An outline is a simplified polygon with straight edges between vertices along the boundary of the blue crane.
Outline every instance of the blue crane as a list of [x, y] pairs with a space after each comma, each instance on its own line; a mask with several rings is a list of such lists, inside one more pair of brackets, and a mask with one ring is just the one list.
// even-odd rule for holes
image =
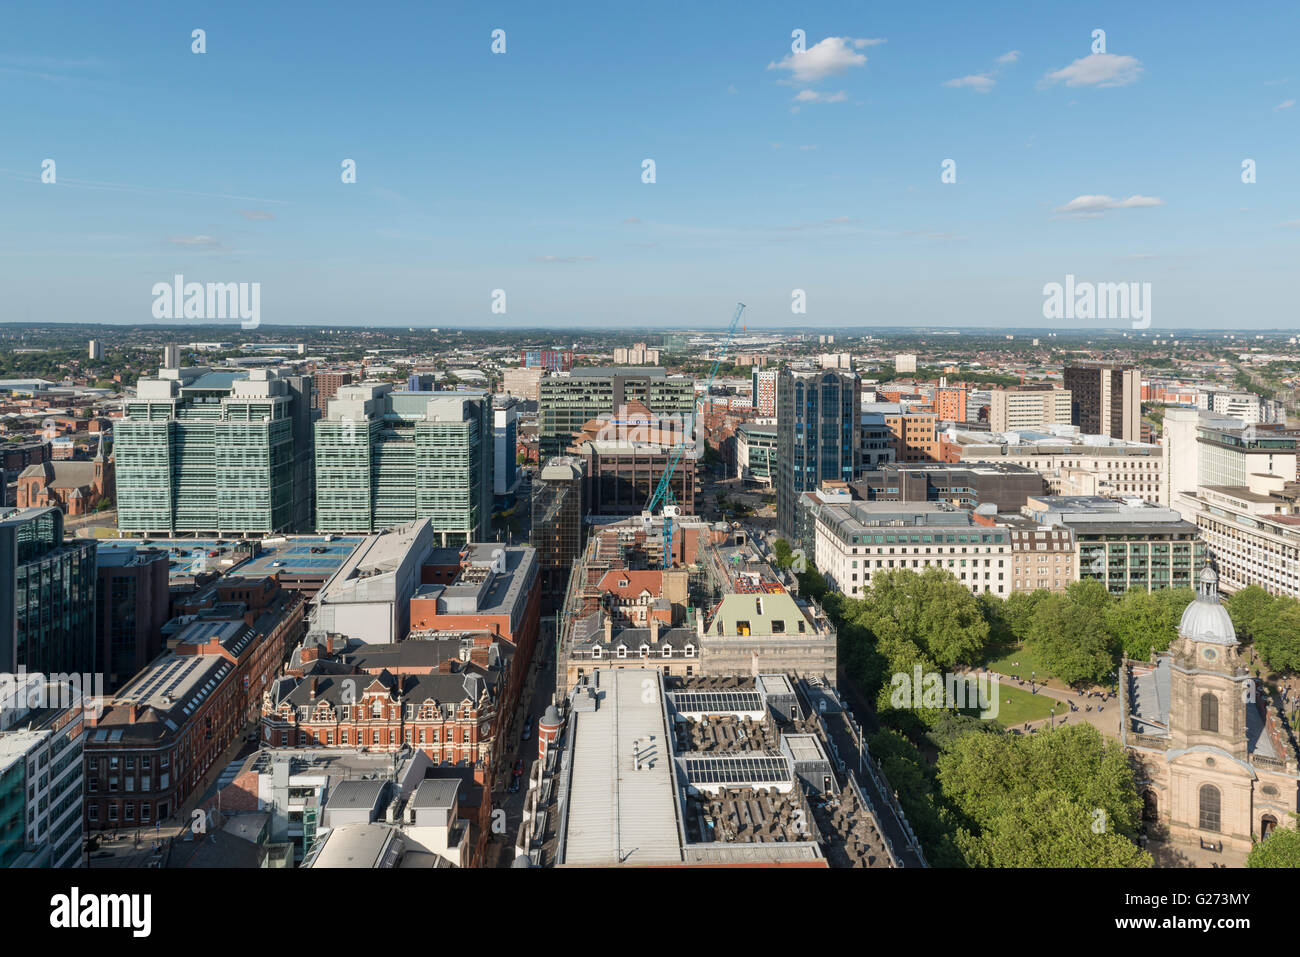
[[[662, 567], [670, 567], [672, 548], [672, 519], [676, 511], [675, 497], [672, 490], [672, 480], [677, 465], [686, 449], [685, 432], [683, 428], [681, 438], [673, 448], [664, 472], [645, 510], [647, 516], [651, 515], [662, 503], [664, 523], [663, 539], [664, 543]], [[721, 348], [713, 363], [704, 392], [707, 400], [721, 362], [728, 352], [736, 328], [745, 307], [745, 303], [738, 303], [728, 328]], [[698, 429], [700, 407], [697, 399], [691, 424], [692, 430]]]

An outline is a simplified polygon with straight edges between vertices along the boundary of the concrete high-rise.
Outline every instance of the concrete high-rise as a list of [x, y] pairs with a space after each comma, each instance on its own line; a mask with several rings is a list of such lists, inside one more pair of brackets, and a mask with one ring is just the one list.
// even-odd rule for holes
[[1141, 441], [1141, 372], [1136, 366], [1101, 363], [1081, 363], [1064, 367], [1063, 386], [1071, 395], [1071, 422], [1087, 434], [1101, 435], [1132, 441]]
[[494, 481], [494, 430], [491, 394], [480, 392], [393, 392], [391, 384], [369, 382], [340, 387], [324, 418], [315, 423], [316, 527], [319, 532], [372, 533], [423, 518], [430, 519], [434, 535], [443, 545], [489, 540]]
[[852, 481], [858, 464], [861, 442], [861, 381], [855, 373], [830, 370], [807, 372], [783, 368], [778, 383], [777, 394], [778, 432], [776, 485], [778, 521], [781, 532], [789, 539], [797, 536], [797, 505], [800, 494], [817, 489], [823, 481]]
[[1032, 385], [990, 390], [989, 423], [990, 431], [996, 433], [1038, 428], [1047, 425], [1072, 425], [1072, 394], [1067, 390], [1056, 389], [1049, 385]]

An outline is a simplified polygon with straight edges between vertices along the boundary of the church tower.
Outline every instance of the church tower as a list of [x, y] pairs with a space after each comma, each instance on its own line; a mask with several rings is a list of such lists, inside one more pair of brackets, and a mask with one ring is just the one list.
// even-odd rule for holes
[[1217, 590], [1218, 575], [1207, 565], [1199, 576], [1198, 597], [1185, 609], [1179, 628], [1179, 637], [1171, 644], [1170, 748], [1177, 751], [1198, 747], [1218, 748], [1243, 762], [1248, 758], [1247, 707], [1254, 707], [1255, 686], [1239, 650], [1239, 645], [1230, 616], [1220, 602]]

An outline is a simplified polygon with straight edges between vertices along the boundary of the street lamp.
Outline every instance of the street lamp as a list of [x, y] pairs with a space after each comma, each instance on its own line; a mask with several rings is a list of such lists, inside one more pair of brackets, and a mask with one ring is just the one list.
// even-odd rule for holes
[[1051, 729], [1054, 730], [1054, 722], [1055, 708], [1053, 707], [1050, 711], [1051, 719], [1050, 717], [1051, 725]]

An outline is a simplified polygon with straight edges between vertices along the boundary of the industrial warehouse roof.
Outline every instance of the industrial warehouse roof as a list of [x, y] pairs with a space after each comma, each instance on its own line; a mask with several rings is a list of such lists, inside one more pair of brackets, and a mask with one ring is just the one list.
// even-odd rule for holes
[[684, 840], [679, 815], [667, 716], [658, 672], [648, 669], [594, 671], [597, 708], [589, 711], [575, 710], [571, 718], [575, 723], [564, 837], [564, 865], [592, 866], [674, 864], [682, 861]]

